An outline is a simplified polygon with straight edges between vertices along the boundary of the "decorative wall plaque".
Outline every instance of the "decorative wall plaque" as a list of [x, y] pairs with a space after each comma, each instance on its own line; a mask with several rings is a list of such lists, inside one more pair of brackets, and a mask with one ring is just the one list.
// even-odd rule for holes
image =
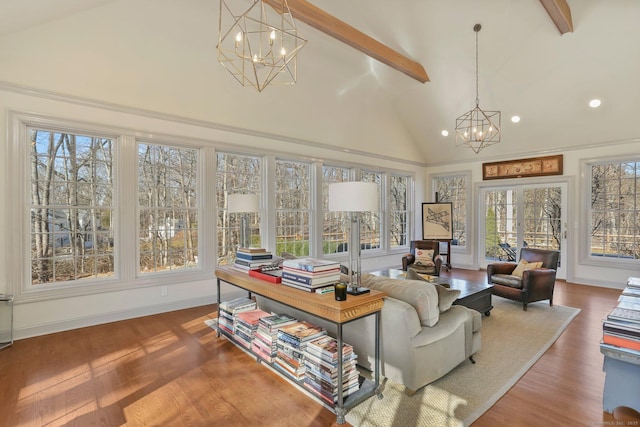
[[563, 175], [563, 155], [548, 156], [497, 162], [483, 163], [483, 180], [526, 177], [555, 175]]

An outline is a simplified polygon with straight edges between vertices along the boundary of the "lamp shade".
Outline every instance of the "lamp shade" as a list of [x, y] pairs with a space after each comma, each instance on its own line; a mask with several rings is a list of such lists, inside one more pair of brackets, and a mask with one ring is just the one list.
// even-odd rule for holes
[[329, 188], [328, 207], [329, 211], [358, 212], [379, 211], [379, 201], [378, 184], [370, 182], [354, 181], [350, 182], [342, 182], [329, 184]]
[[228, 194], [227, 199], [227, 211], [230, 213], [237, 213], [256, 212], [259, 210], [258, 201], [258, 196], [255, 194]]

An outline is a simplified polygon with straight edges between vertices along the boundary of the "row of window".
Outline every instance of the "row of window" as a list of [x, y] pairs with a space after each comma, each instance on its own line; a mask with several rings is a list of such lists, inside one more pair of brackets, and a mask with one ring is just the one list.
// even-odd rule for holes
[[[365, 213], [362, 218], [361, 245], [366, 250], [387, 251], [406, 246], [409, 238], [409, 204], [411, 200], [412, 179], [409, 175], [265, 156], [217, 152], [215, 170], [217, 218], [215, 232], [217, 239], [202, 234], [203, 210], [203, 148], [135, 141], [136, 163], [133, 167], [137, 181], [133, 190], [118, 192], [118, 182], [132, 178], [122, 154], [127, 150], [119, 137], [95, 135], [70, 129], [62, 131], [41, 126], [27, 126], [25, 132], [28, 142], [29, 152], [24, 170], [29, 176], [30, 197], [28, 201], [29, 220], [31, 289], [105, 282], [123, 277], [120, 270], [127, 261], [117, 255], [123, 251], [136, 254], [137, 266], [135, 276], [201, 269], [199, 251], [216, 249], [216, 263], [223, 264], [230, 262], [240, 242], [240, 223], [244, 215], [248, 216], [251, 246], [265, 246], [264, 236], [277, 255], [286, 252], [299, 256], [330, 256], [348, 251], [344, 214], [328, 211], [328, 184], [335, 182], [359, 180], [378, 183], [381, 201], [378, 211]], [[227, 213], [225, 200], [230, 193], [253, 193], [259, 195], [262, 202], [258, 212], [243, 214]], [[135, 223], [121, 213], [124, 207], [135, 205]], [[136, 230], [137, 238], [119, 233], [119, 227]], [[203, 241], [217, 241], [216, 248], [202, 245]], [[268, 223], [274, 225], [270, 235]]]
[[[204, 210], [202, 202], [207, 168], [213, 167], [202, 161], [205, 148], [178, 144], [163, 144], [79, 131], [69, 128], [32, 125], [25, 125], [24, 140], [17, 146], [29, 151], [14, 154], [16, 160], [24, 162], [22, 169], [30, 190], [24, 212], [27, 225], [22, 232], [28, 236], [29, 266], [31, 289], [46, 287], [122, 279], [122, 265], [128, 262], [117, 255], [123, 251], [136, 256], [136, 278], [152, 273], [201, 270], [200, 251], [216, 251], [215, 258], [218, 264], [229, 263], [240, 242], [241, 214], [226, 212], [226, 196], [232, 193], [254, 193], [261, 197], [260, 211], [248, 213], [251, 246], [267, 246], [277, 254], [286, 252], [299, 256], [330, 256], [348, 251], [345, 213], [328, 211], [328, 188], [331, 183], [357, 180], [377, 183], [380, 193], [380, 205], [378, 211], [363, 213], [360, 245], [363, 250], [385, 253], [407, 246], [412, 234], [413, 179], [409, 174], [264, 156], [223, 152], [215, 153], [215, 203], [217, 207], [216, 226], [203, 235]], [[588, 206], [590, 226], [589, 246], [591, 255], [639, 259], [640, 255], [640, 162], [608, 162], [589, 163], [591, 202]], [[439, 202], [451, 202], [454, 243], [465, 247], [468, 239], [470, 195], [468, 174], [434, 176], [432, 184]], [[118, 182], [137, 180], [128, 191], [116, 192]], [[138, 160], [129, 167], [124, 153], [135, 153]], [[136, 236], [119, 233], [122, 228], [135, 231]], [[204, 240], [217, 242], [216, 248], [203, 245]], [[123, 213], [135, 211], [135, 221]], [[129, 141], [135, 148], [127, 148], [123, 141]]]

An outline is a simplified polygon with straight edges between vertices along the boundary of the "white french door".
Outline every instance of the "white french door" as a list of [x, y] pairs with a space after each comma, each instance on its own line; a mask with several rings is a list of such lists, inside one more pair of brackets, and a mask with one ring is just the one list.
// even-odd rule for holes
[[479, 205], [481, 214], [478, 228], [479, 234], [478, 243], [479, 265], [484, 268], [489, 264], [498, 260], [518, 261], [520, 248], [526, 247], [560, 250], [560, 260], [557, 277], [566, 280], [566, 256], [567, 198], [567, 182], [546, 183], [485, 187], [480, 188]]

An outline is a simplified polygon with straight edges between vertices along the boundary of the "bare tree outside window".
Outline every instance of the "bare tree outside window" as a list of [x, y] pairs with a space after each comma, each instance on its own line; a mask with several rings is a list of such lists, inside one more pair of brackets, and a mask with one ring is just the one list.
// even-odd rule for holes
[[276, 164], [276, 255], [286, 252], [291, 253], [297, 256], [309, 256], [311, 182], [310, 163], [277, 159]]
[[589, 166], [591, 178], [590, 231], [590, 252], [592, 256], [599, 256], [626, 259], [640, 259], [640, 162], [611, 162], [605, 163], [593, 164]]
[[[381, 210], [374, 212], [363, 212], [361, 215], [361, 246], [363, 250], [375, 249], [380, 248], [381, 242], [381, 225], [382, 211]], [[379, 195], [378, 196], [381, 204], [383, 200], [382, 193], [382, 180], [383, 174], [379, 172], [365, 171], [361, 171], [361, 181], [366, 182], [372, 182], [377, 184], [378, 186]]]
[[438, 202], [452, 202], [453, 236], [454, 245], [466, 246], [467, 201], [467, 175], [451, 175], [453, 176], [440, 177], [434, 178], [434, 188], [438, 195]]
[[199, 150], [179, 147], [150, 144], [138, 144], [139, 247], [139, 267], [141, 273], [175, 270], [182, 270], [198, 266], [198, 158]]
[[57, 132], [43, 129], [29, 129], [30, 141], [30, 164], [31, 204], [30, 208], [31, 236], [31, 277], [33, 285], [95, 279], [114, 275], [113, 195], [113, 141], [109, 138]]
[[328, 209], [328, 204], [329, 184], [340, 182], [347, 182], [351, 180], [351, 169], [342, 167], [323, 166], [322, 201], [323, 205], [323, 253], [327, 254], [347, 251], [347, 242], [348, 237], [345, 232], [346, 212], [330, 212]]
[[[218, 209], [217, 230], [218, 251], [217, 256], [219, 265], [232, 264], [235, 257], [235, 252], [240, 243], [240, 228], [241, 218], [239, 214], [229, 214], [226, 209], [227, 195], [231, 193], [247, 193], [260, 194], [261, 188], [261, 168], [262, 162], [261, 157], [218, 152], [217, 156], [216, 177], [216, 197]], [[260, 213], [249, 213], [249, 220], [251, 240], [251, 246], [261, 247], [260, 228]]]
[[390, 197], [389, 204], [390, 226], [390, 245], [391, 249], [403, 246], [407, 246], [409, 237], [409, 229], [408, 225], [409, 209], [408, 205], [409, 193], [409, 177], [400, 175], [390, 174]]

